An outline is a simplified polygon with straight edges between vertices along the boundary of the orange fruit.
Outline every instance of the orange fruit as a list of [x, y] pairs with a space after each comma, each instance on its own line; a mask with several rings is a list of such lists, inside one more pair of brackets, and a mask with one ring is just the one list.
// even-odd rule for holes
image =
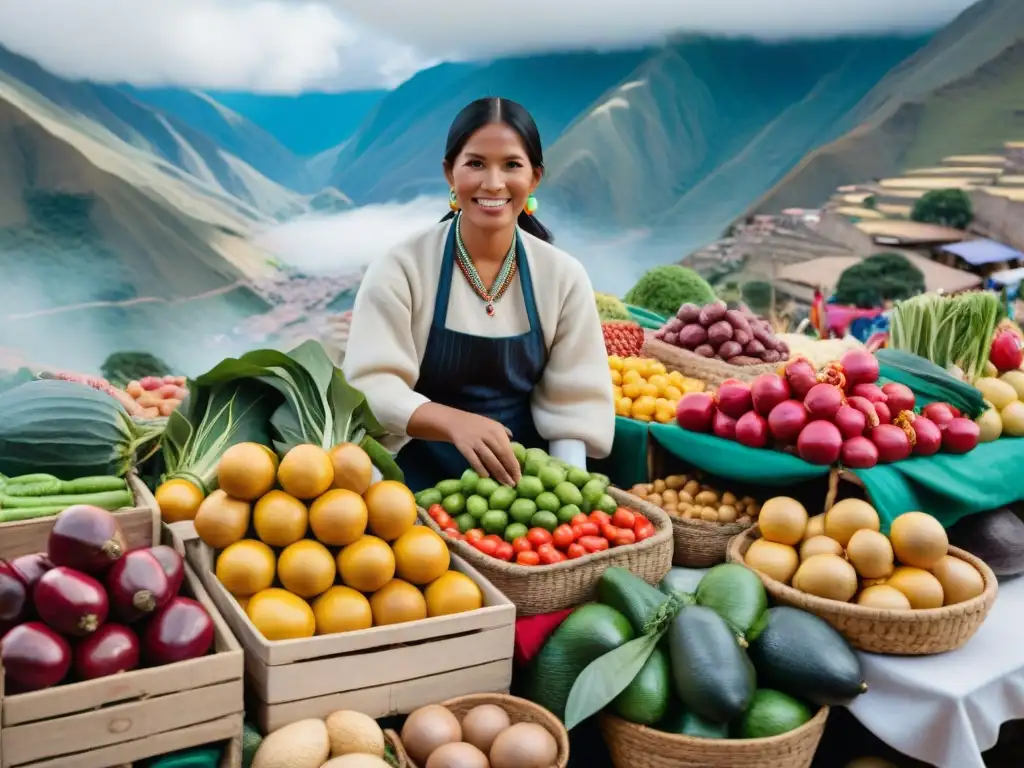
[[373, 464], [367, 453], [358, 445], [354, 443], [341, 443], [330, 450], [329, 454], [334, 470], [333, 488], [346, 489], [361, 495], [365, 493], [371, 485], [373, 476]]
[[312, 609], [306, 601], [285, 589], [270, 588], [253, 595], [250, 599], [246, 608], [247, 617], [268, 641], [307, 638], [314, 636], [316, 626], [315, 617]]
[[172, 523], [194, 519], [198, 510], [204, 499], [203, 492], [195, 485], [187, 480], [180, 478], [175, 478], [162, 483], [156, 490], [155, 498], [160, 509], [162, 520], [167, 523]]
[[381, 539], [374, 536], [364, 536], [355, 542], [342, 549], [337, 558], [337, 567], [344, 584], [360, 592], [371, 593], [381, 588], [394, 577], [396, 564], [394, 554], [390, 546]]
[[335, 559], [324, 545], [316, 541], [303, 539], [289, 546], [280, 554], [278, 562], [278, 576], [283, 587], [289, 591], [303, 598], [311, 598], [324, 592], [334, 583], [336, 572]]
[[429, 617], [446, 615], [478, 609], [483, 606], [483, 595], [477, 584], [469, 577], [459, 571], [448, 571], [432, 582], [425, 588], [425, 598]]
[[268, 545], [275, 547], [286, 547], [302, 539], [306, 534], [308, 518], [307, 508], [301, 501], [283, 491], [271, 490], [256, 502], [253, 511], [253, 523], [257, 536]]
[[324, 635], [370, 628], [373, 624], [372, 613], [369, 601], [363, 594], [349, 587], [343, 586], [333, 586], [317, 598], [312, 605], [316, 621], [317, 634]]
[[275, 556], [273, 550], [263, 542], [250, 539], [246, 539], [234, 543], [225, 548], [216, 559], [215, 574], [219, 582], [236, 598], [248, 597], [268, 588], [272, 585], [275, 575]]
[[321, 542], [329, 546], [346, 546], [356, 541], [365, 534], [368, 517], [367, 507], [362, 497], [352, 490], [337, 488], [328, 491], [312, 503], [309, 513], [309, 523], [314, 536]]
[[400, 579], [393, 579], [373, 594], [369, 599], [375, 626], [381, 626], [419, 620], [427, 617], [427, 608], [424, 596], [416, 587]]
[[252, 501], [261, 497], [274, 487], [276, 464], [267, 448], [261, 444], [252, 442], [234, 444], [224, 452], [217, 465], [218, 487], [230, 497], [246, 501]]
[[383, 480], [370, 486], [364, 495], [364, 499], [368, 513], [368, 526], [370, 533], [388, 542], [396, 540], [416, 523], [417, 516], [417, 506], [414, 495], [409, 488], [397, 481]]
[[425, 585], [438, 578], [448, 570], [450, 563], [450, 555], [446, 544], [440, 535], [425, 526], [414, 526], [392, 543], [396, 566], [396, 575], [401, 579], [416, 585]]
[[318, 497], [329, 489], [334, 479], [333, 466], [327, 452], [319, 446], [308, 444], [301, 444], [292, 448], [281, 461], [277, 471], [277, 479], [283, 489], [296, 498], [306, 500]]

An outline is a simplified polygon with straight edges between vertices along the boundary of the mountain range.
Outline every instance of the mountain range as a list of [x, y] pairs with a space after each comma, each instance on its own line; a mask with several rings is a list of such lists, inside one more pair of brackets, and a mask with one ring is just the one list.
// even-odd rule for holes
[[[1019, 0], [982, 0], [935, 35], [862, 37], [770, 43], [683, 35], [663, 45], [626, 51], [563, 53], [445, 64], [418, 73], [393, 91], [279, 96], [96, 84], [59, 78], [27, 59], [0, 47], [0, 263], [0, 350], [45, 345], [77, 366], [95, 369], [107, 352], [133, 347], [149, 349], [185, 365], [209, 341], [213, 358], [231, 344], [253, 344], [240, 330], [264, 315], [300, 320], [309, 308], [286, 285], [304, 278], [253, 243], [259, 234], [283, 221], [447, 192], [439, 167], [448, 125], [461, 106], [481, 96], [500, 95], [524, 103], [538, 122], [545, 144], [546, 176], [538, 195], [561, 236], [591, 236], [584, 260], [595, 275], [613, 261], [627, 278], [655, 262], [680, 259], [746, 213], [822, 203], [837, 186], [937, 161], [946, 154], [986, 153], [1023, 134], [1024, 6]], [[317, 294], [316, 306], [343, 306], [351, 295], [334, 301]]]

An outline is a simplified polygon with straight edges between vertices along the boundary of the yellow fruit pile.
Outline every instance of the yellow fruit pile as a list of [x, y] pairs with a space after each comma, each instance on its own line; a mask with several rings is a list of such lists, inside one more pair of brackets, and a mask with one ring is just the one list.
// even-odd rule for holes
[[675, 419], [678, 402], [685, 393], [703, 391], [706, 384], [702, 381], [685, 377], [677, 371], [668, 372], [664, 364], [657, 360], [649, 358], [608, 356], [608, 362], [614, 391], [616, 415], [643, 421], [656, 421], [660, 423], [672, 423]]
[[758, 519], [762, 537], [753, 542], [744, 557], [747, 566], [807, 594], [875, 609], [894, 610], [929, 609], [961, 603], [981, 595], [986, 587], [981, 573], [969, 563], [948, 554], [948, 536], [939, 521], [923, 512], [907, 512], [893, 520], [888, 537], [881, 533], [878, 512], [867, 502], [852, 497], [838, 502], [828, 512], [810, 518], [801, 503], [789, 497], [777, 497], [764, 502]]
[[365, 451], [353, 444], [341, 444], [328, 452], [315, 445], [296, 445], [279, 463], [269, 448], [246, 442], [229, 448], [218, 464], [218, 489], [204, 500], [195, 517], [196, 532], [206, 544], [217, 551], [215, 570], [217, 579], [235, 597], [259, 632], [272, 641], [359, 630], [477, 609], [484, 605], [481, 590], [466, 574], [449, 570], [450, 557], [446, 542], [429, 528], [417, 524], [417, 505], [411, 490], [397, 481], [372, 482], [372, 464]]

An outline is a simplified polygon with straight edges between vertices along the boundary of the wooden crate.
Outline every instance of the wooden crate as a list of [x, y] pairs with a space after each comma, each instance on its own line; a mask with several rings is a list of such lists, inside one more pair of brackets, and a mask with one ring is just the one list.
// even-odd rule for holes
[[[227, 741], [225, 767], [239, 766], [243, 716], [243, 656], [241, 648], [193, 570], [187, 566], [184, 592], [200, 602], [210, 613], [215, 625], [215, 653], [198, 659], [17, 695], [4, 695], [2, 665], [0, 669], [0, 760], [2, 768], [102, 768], [123, 765], [187, 748]], [[0, 534], [0, 558], [5, 559], [45, 550], [53, 518], [10, 524]], [[150, 545], [161, 528], [154, 509], [140, 509], [116, 513], [129, 549]], [[163, 541], [174, 542], [168, 531], [163, 530]]]
[[469, 693], [508, 692], [511, 680], [515, 627], [515, 606], [460, 557], [452, 553], [452, 567], [470, 576], [483, 590], [486, 606], [476, 611], [401, 624], [298, 640], [267, 642], [213, 574], [214, 552], [197, 538], [190, 523], [173, 525], [174, 534], [184, 540], [189, 559], [217, 607], [244, 648], [248, 691], [253, 697], [256, 718], [263, 732], [270, 732], [299, 719], [324, 717], [337, 709], [355, 709], [375, 718], [408, 713], [419, 707]]

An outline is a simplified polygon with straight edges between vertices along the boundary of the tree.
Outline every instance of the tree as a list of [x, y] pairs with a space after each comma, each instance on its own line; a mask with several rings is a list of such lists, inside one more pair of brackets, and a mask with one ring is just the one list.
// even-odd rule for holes
[[845, 270], [838, 280], [834, 297], [837, 303], [868, 309], [879, 307], [887, 300], [898, 301], [925, 292], [924, 276], [921, 271], [902, 254], [891, 252], [883, 252], [871, 256]]
[[742, 295], [743, 299], [753, 310], [759, 314], [765, 314], [771, 309], [772, 291], [771, 284], [765, 281], [759, 280], [745, 283], [742, 287]]
[[911, 213], [911, 220], [919, 222], [940, 225], [960, 229], [966, 229], [973, 219], [973, 211], [971, 201], [967, 194], [961, 189], [942, 189], [928, 192], [917, 201]]
[[162, 360], [146, 352], [133, 352], [127, 351], [114, 353], [107, 357], [101, 367], [102, 375], [113, 385], [122, 387], [130, 381], [140, 379], [146, 376], [165, 376], [171, 373], [170, 367]]
[[664, 316], [674, 316], [682, 304], [693, 303], [701, 306], [715, 301], [716, 295], [711, 286], [693, 270], [679, 265], [666, 265], [649, 269], [625, 296], [626, 303], [640, 307]]

